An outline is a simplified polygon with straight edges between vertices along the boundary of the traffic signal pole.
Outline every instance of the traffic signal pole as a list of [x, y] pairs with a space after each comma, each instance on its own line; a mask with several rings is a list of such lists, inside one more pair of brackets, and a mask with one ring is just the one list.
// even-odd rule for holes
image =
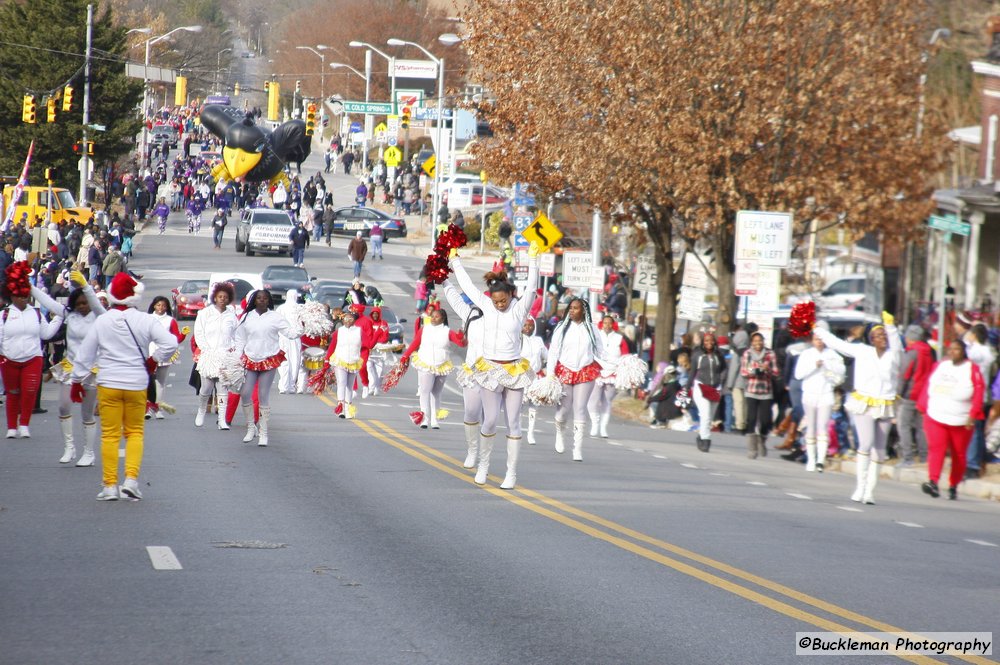
[[78, 200], [82, 206], [86, 204], [86, 193], [89, 171], [89, 157], [87, 153], [89, 116], [90, 80], [91, 53], [92, 48], [93, 14], [93, 4], [88, 4], [84, 78], [82, 128], [82, 144], [85, 148], [81, 150], [79, 195]]

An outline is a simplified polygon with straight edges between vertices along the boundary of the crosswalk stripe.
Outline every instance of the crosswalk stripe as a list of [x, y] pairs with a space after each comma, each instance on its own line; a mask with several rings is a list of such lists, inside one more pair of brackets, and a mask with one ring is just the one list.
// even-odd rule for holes
[[152, 565], [155, 570], [181, 570], [182, 566], [170, 547], [164, 546], [147, 546], [146, 549]]

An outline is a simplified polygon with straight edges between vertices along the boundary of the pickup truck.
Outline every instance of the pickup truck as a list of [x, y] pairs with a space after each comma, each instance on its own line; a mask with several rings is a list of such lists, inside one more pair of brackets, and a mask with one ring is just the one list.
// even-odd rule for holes
[[235, 248], [237, 252], [243, 252], [248, 256], [252, 256], [257, 252], [272, 252], [291, 256], [291, 242], [289, 236], [293, 228], [292, 221], [285, 211], [266, 208], [255, 208], [244, 210], [236, 231]]

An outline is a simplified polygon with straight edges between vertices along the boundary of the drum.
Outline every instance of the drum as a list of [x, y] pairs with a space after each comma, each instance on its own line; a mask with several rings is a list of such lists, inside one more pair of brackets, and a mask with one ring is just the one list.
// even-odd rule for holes
[[305, 368], [309, 370], [318, 370], [322, 369], [325, 359], [325, 351], [320, 347], [307, 347], [303, 352], [303, 363]]

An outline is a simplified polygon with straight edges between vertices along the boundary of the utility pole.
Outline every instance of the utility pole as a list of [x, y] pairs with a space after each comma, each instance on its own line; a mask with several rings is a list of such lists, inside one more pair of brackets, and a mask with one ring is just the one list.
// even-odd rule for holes
[[82, 146], [80, 162], [80, 174], [79, 199], [81, 206], [87, 203], [86, 194], [90, 165], [87, 147], [88, 140], [90, 84], [90, 72], [92, 45], [93, 17], [93, 4], [88, 4], [86, 42], [84, 80], [82, 128]]

